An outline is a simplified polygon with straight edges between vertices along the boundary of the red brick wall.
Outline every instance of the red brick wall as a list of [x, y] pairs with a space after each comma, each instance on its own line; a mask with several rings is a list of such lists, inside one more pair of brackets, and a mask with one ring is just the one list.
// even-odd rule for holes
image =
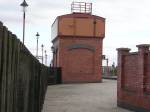
[[[137, 78], [138, 74], [137, 71], [138, 67], [137, 64], [138, 66], [137, 58], [138, 60], [138, 55], [136, 55], [130, 54], [125, 56], [123, 62], [124, 60], [124, 63], [123, 68], [124, 66], [123, 70], [123, 74], [125, 74], [124, 81], [124, 85], [123, 83], [124, 88], [125, 88], [131, 91], [136, 91], [137, 90], [137, 86], [138, 76]], [[129, 69], [130, 68], [132, 69]]]
[[119, 48], [118, 51], [118, 71], [117, 94], [117, 98], [118, 106], [124, 107], [129, 109], [134, 110], [141, 112], [149, 112], [150, 110], [150, 56], [149, 47], [150, 45], [144, 44], [140, 45], [138, 45], [138, 52], [136, 53], [129, 53], [130, 49], [126, 48]]
[[145, 88], [145, 92], [149, 94], [150, 94], [150, 53], [149, 53], [144, 57], [146, 58], [145, 65], [146, 65], [145, 68], [145, 75], [146, 73], [145, 77], [146, 75], [145, 83], [146, 87]]
[[57, 66], [62, 67], [62, 79], [63, 83], [76, 82], [100, 82], [101, 80], [101, 67], [102, 61], [101, 62], [102, 49], [102, 38], [94, 38], [78, 37], [58, 37], [58, 40], [57, 40], [59, 44], [57, 45], [59, 50], [57, 53]]

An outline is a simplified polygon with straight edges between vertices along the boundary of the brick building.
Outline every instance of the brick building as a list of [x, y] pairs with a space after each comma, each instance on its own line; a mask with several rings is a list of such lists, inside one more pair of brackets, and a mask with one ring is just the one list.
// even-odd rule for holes
[[119, 106], [140, 112], [150, 112], [150, 53], [149, 49], [150, 45], [146, 44], [141, 44], [143, 45], [137, 45], [138, 49], [138, 52], [129, 53], [130, 49], [126, 48], [119, 48], [118, 51], [118, 81], [117, 94], [117, 98], [118, 106]]
[[[61, 67], [62, 69], [62, 82], [64, 83], [77, 82], [101, 82], [101, 77], [102, 51], [103, 39], [105, 35], [105, 19], [101, 17], [93, 15], [89, 11], [90, 9], [86, 13], [87, 9], [82, 10], [81, 8], [79, 12], [78, 11], [74, 11], [74, 6], [73, 5], [76, 5], [75, 2], [72, 6], [72, 13], [66, 15], [58, 16], [52, 26], [52, 32], [53, 54], [53, 66], [56, 67]], [[86, 3], [78, 3], [81, 4], [85, 8], [91, 8], [90, 4]]]

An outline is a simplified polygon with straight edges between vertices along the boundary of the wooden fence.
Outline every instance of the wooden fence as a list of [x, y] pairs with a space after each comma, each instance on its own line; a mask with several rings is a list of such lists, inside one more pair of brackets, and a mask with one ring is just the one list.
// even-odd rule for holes
[[44, 103], [44, 99], [47, 86], [47, 80], [50, 70], [50, 69], [39, 62], [17, 38], [16, 35], [12, 34], [0, 21], [0, 112], [41, 112], [43, 103]]

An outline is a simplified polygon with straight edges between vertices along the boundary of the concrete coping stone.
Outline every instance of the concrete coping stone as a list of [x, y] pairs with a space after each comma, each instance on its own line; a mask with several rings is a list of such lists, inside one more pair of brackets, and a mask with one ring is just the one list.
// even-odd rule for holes
[[132, 49], [128, 48], [118, 48], [115, 50], [120, 51], [130, 51]]
[[150, 47], [150, 44], [138, 44], [140, 45], [136, 45], [136, 47], [141, 48], [145, 48], [146, 46], [146, 48], [149, 47]]

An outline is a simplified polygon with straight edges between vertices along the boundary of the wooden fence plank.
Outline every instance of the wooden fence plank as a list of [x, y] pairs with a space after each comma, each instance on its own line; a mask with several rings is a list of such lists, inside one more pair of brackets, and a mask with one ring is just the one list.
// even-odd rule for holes
[[2, 95], [1, 93], [2, 96], [1, 103], [1, 112], [6, 112], [7, 108], [7, 107], [6, 103], [7, 104], [6, 100], [7, 96], [6, 98], [7, 88], [7, 46], [8, 32], [6, 27], [3, 27], [4, 31], [3, 29], [4, 36], [3, 34], [3, 39], [2, 50], [3, 48], [2, 62], [1, 62], [3, 66], [2, 67], [2, 89], [1, 87], [2, 91]]
[[15, 62], [16, 64], [15, 60], [16, 56], [15, 58], [16, 54], [15, 50], [16, 52], [16, 46], [15, 48], [16, 42], [16, 37], [13, 33], [12, 38], [12, 58], [11, 56], [12, 62], [12, 66], [11, 64], [12, 70], [11, 68], [12, 78], [11, 77], [12, 81], [13, 85], [12, 83], [13, 98], [13, 105], [12, 103], [13, 107], [13, 112], [17, 112], [17, 108], [16, 99], [17, 96], [16, 91], [16, 87], [17, 89], [16, 83], [17, 83], [15, 69], [16, 67]]
[[[2, 66], [1, 62], [2, 64], [1, 60], [3, 51], [2, 53], [2, 48], [3, 34], [3, 25], [0, 21], [0, 105], [1, 103], [2, 97], [1, 93], [2, 93], [1, 89], [2, 91], [2, 69], [1, 69], [2, 67], [1, 64]], [[1, 109], [1, 104], [0, 106], [0, 111]]]
[[7, 61], [8, 59], [7, 63], [8, 67], [7, 65], [7, 112], [12, 112], [13, 108], [12, 103], [13, 105], [13, 91], [12, 86], [13, 88], [12, 72], [12, 33], [10, 32], [9, 31], [8, 38], [9, 36], [8, 40], [8, 44], [7, 48], [8, 46], [7, 55]]
[[[1, 77], [1, 61], [2, 49], [2, 43], [3, 31], [3, 25], [0, 21], [0, 77]], [[0, 82], [1, 82], [1, 81], [0, 80]], [[0, 78], [0, 79], [1, 79], [1, 78]]]
[[24, 89], [25, 89], [23, 85], [24, 76], [23, 78], [22, 75], [27, 72], [24, 70], [24, 73], [23, 71], [21, 75], [20, 70], [20, 68], [19, 70], [20, 66], [23, 66], [23, 62], [21, 65], [20, 63], [21, 61], [20, 60], [21, 54], [20, 56], [20, 51], [21, 47], [20, 42], [17, 38], [16, 36], [15, 39], [15, 45], [14, 43], [15, 49], [15, 64], [14, 62], [15, 66], [15, 78], [16, 84], [15, 88], [17, 89], [15, 89], [16, 95], [15, 93], [16, 101], [16, 107], [17, 107], [15, 112], [25, 112], [24, 109], [24, 99], [23, 101], [24, 95]]

